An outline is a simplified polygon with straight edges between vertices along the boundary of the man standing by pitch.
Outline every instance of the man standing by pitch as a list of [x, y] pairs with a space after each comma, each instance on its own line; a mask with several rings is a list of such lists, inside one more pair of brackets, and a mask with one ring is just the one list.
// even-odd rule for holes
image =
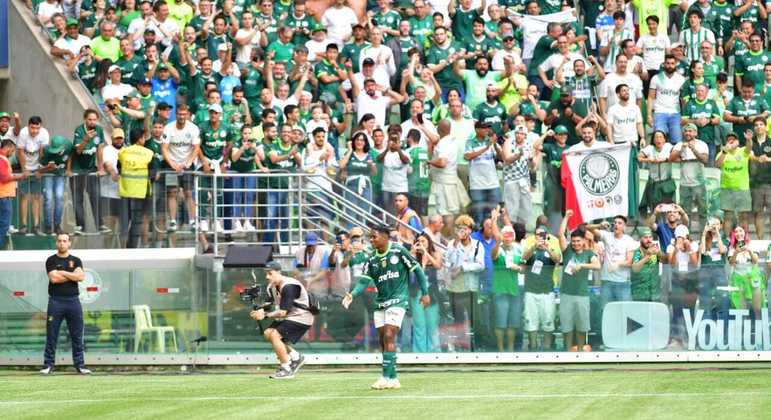
[[374, 281], [377, 291], [376, 303], [378, 308], [374, 312], [374, 323], [379, 335], [383, 360], [382, 367], [383, 376], [372, 385], [372, 389], [399, 389], [401, 386], [396, 376], [396, 339], [409, 302], [409, 286], [410, 275], [414, 272], [421, 291], [421, 304], [426, 308], [430, 303], [426, 276], [420, 265], [406, 249], [398, 244], [390, 242], [390, 228], [386, 226], [372, 226], [371, 231], [371, 242], [375, 252], [367, 260], [353, 290], [344, 297], [342, 304], [347, 309], [355, 297], [359, 295]]
[[46, 262], [46, 269], [49, 280], [48, 292], [49, 298], [47, 312], [47, 334], [44, 358], [44, 366], [40, 373], [46, 375], [51, 374], [54, 368], [56, 347], [62, 320], [66, 320], [72, 345], [73, 363], [78, 373], [86, 375], [93, 373], [84, 367], [84, 347], [83, 334], [84, 328], [82, 308], [79, 299], [79, 292], [78, 283], [86, 278], [81, 260], [69, 253], [71, 244], [69, 235], [65, 232], [57, 236], [56, 241], [57, 253], [49, 257]]

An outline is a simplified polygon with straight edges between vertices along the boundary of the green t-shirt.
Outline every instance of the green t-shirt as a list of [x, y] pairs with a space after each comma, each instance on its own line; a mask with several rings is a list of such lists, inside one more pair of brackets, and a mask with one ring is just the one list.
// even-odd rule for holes
[[206, 76], [201, 70], [197, 70], [194, 76], [190, 77], [190, 92], [192, 95], [194, 102], [205, 103], [204, 88], [206, 83], [210, 81], [216, 83], [218, 87], [222, 77], [217, 73], [213, 72]]
[[[633, 288], [637, 285], [642, 284], [653, 284], [660, 281], [659, 270], [659, 265], [660, 261], [658, 255], [653, 255], [642, 267], [638, 273], [631, 269], [631, 284]], [[643, 259], [642, 251], [639, 247], [633, 254], [632, 263], [636, 264]]]
[[750, 50], [742, 56], [736, 58], [735, 75], [742, 76], [742, 81], [749, 80], [755, 84], [755, 90], [757, 93], [761, 93], [765, 84], [764, 68], [765, 64], [771, 61], [771, 52], [760, 50], [762, 51], [754, 52]]
[[433, 32], [433, 19], [430, 14], [421, 19], [416, 16], [411, 16], [408, 20], [410, 24], [410, 35], [424, 48], [429, 41], [430, 36]]
[[541, 10], [541, 14], [545, 15], [546, 14], [556, 13], [560, 11], [562, 3], [562, 0], [537, 0]]
[[539, 39], [534, 48], [533, 55], [529, 68], [528, 66], [527, 76], [538, 76], [538, 67], [555, 51], [552, 47], [552, 45], [556, 40], [548, 35], [544, 35]]
[[451, 26], [453, 38], [459, 42], [464, 43], [468, 42], [473, 36], [472, 28], [474, 19], [481, 17], [478, 12], [477, 9], [473, 8], [467, 11], [463, 11], [461, 6], [457, 6], [455, 15], [452, 18], [452, 24]]
[[77, 72], [78, 76], [91, 93], [95, 93], [94, 83], [96, 76], [97, 63], [96, 60], [92, 60], [91, 64], [86, 64], [85, 62], [81, 62], [77, 67]]
[[[281, 141], [277, 141], [271, 145], [266, 154], [267, 166], [269, 170], [279, 170], [293, 172], [297, 169], [296, 161], [292, 158], [275, 163], [272, 162], [269, 157], [271, 154], [275, 154], [280, 157], [288, 155], [292, 149], [293, 145], [284, 146]], [[284, 177], [280, 177], [276, 180], [271, 182], [273, 187], [281, 189], [287, 189], [289, 186], [289, 179]]]
[[750, 157], [748, 153], [745, 153], [745, 147], [740, 147], [730, 152], [723, 152], [725, 155], [721, 169], [721, 174], [720, 185], [721, 189], [726, 189], [734, 191], [746, 191], [750, 189], [749, 170], [749, 165]]
[[429, 158], [427, 150], [419, 146], [414, 146], [408, 149], [408, 153], [410, 160], [411, 170], [408, 175], [408, 188], [411, 195], [418, 197], [428, 197], [430, 190], [430, 180], [428, 176], [428, 164]]
[[315, 26], [312, 18], [306, 14], [299, 18], [294, 16], [294, 13], [289, 13], [284, 22], [286, 26], [293, 28], [295, 31], [291, 42], [296, 45], [304, 45], [309, 39], [308, 35], [304, 34], [299, 30], [304, 29], [310, 31]]
[[[758, 187], [771, 185], [771, 163], [751, 162], [750, 171], [751, 169], [751, 184], [753, 188]], [[765, 156], [771, 158], [771, 141], [768, 137], [762, 144], [755, 138], [753, 145], [753, 152], [756, 157]], [[771, 260], [771, 254], [766, 258]]]
[[[326, 93], [331, 95], [339, 101], [343, 99], [340, 97], [339, 88], [341, 84], [340, 80], [327, 83], [325, 83], [320, 80], [318, 81], [319, 95]], [[338, 73], [333, 64], [326, 59], [322, 59], [319, 63], [316, 64], [315, 69], [316, 77], [319, 78], [323, 75], [338, 77]]]
[[[729, 112], [734, 116], [757, 116], [768, 110], [767, 106], [764, 99], [757, 95], [745, 102], [741, 96], [736, 96], [731, 100], [725, 110]], [[738, 134], [739, 138], [743, 140], [743, 134], [747, 129], [752, 131], [753, 127], [751, 122], [747, 123], [733, 123], [733, 131]]]
[[[481, 36], [481, 39], [476, 39], [473, 35], [465, 42], [464, 46], [467, 52], [479, 52], [483, 55], [480, 56], [488, 57], [490, 51], [496, 48], [495, 42], [491, 39], [484, 35]], [[474, 68], [477, 60], [476, 58], [466, 59], [466, 68], [470, 69]]]
[[231, 130], [229, 126], [223, 122], [220, 122], [220, 125], [217, 129], [213, 128], [210, 121], [207, 121], [199, 125], [200, 131], [201, 143], [200, 147], [203, 154], [207, 159], [215, 160], [223, 158], [223, 153], [226, 147], [231, 140]]
[[145, 141], [144, 147], [152, 151], [153, 153], [153, 160], [149, 166], [156, 168], [166, 167], [167, 165], [163, 158], [161, 148], [161, 144], [160, 140], [151, 137]]
[[710, 80], [705, 77], [700, 78], [702, 79], [697, 80], [691, 77], [691, 78], [686, 80], [681, 87], [680, 92], [680, 98], [687, 103], [693, 98], [695, 98], [695, 94], [696, 86], [704, 84], [711, 90], [716, 89], [716, 85], [711, 83]]
[[268, 45], [267, 50], [276, 52], [273, 58], [274, 61], [281, 61], [288, 62], [292, 59], [292, 55], [294, 46], [291, 42], [284, 44], [280, 40], [276, 40]]
[[[392, 9], [384, 13], [382, 10], [377, 11], [372, 19], [375, 21], [376, 26], [388, 28], [394, 30], [398, 30], [398, 26], [401, 19], [400, 13]], [[390, 35], [383, 33], [383, 43], [387, 43], [392, 37]]]
[[509, 267], [513, 264], [517, 265], [521, 263], [522, 249], [520, 245], [513, 243], [511, 248], [507, 250], [502, 245], [499, 249], [498, 257], [493, 262], [493, 271], [492, 290], [493, 294], [497, 294], [517, 296], [519, 293], [518, 279], [519, 273]]
[[371, 44], [367, 42], [362, 42], [361, 44], [357, 44], [353, 42], [350, 42], [345, 44], [340, 54], [345, 60], [350, 59], [352, 62], [352, 69], [354, 73], [360, 72], [360, 68], [359, 64], [361, 51], [366, 47]]
[[135, 55], [129, 60], [125, 59], [125, 57], [118, 60], [115, 64], [121, 68], [121, 82], [135, 86], [137, 85], [139, 81], [145, 79], [145, 74], [147, 70], [147, 66], [145, 60], [141, 57]]
[[725, 62], [722, 57], [714, 56], [712, 61], [709, 63], [704, 63], [703, 67], [704, 69], [704, 77], [713, 88], [717, 86], [716, 78], [718, 73], [725, 71]]
[[91, 48], [95, 56], [103, 59], [107, 58], [113, 62], [117, 62], [121, 56], [120, 47], [120, 42], [118, 38], [112, 37], [108, 40], [104, 40], [100, 35], [91, 40]]
[[[722, 235], [719, 239], [713, 237], [710, 246], [705, 248], [706, 254], [701, 254], [701, 263], [702, 267], [709, 265], [714, 266], [725, 266], [727, 262], [727, 250], [725, 254], [720, 254], [718, 244], [718, 240], [723, 243], [725, 249], [728, 250], [729, 242]], [[658, 270], [656, 272], [658, 275]]]
[[360, 279], [369, 280], [374, 283], [377, 291], [375, 302], [379, 310], [393, 307], [407, 308], [409, 303], [409, 284], [410, 274], [414, 271], [422, 269], [415, 259], [403, 246], [391, 242], [388, 249], [384, 253], [374, 252], [364, 264]]
[[370, 154], [372, 158], [375, 163], [377, 169], [376, 174], [371, 177], [374, 192], [375, 191], [381, 191], [383, 175], [383, 163], [378, 160], [378, 156], [385, 150], [377, 151], [374, 147], [370, 149]]
[[504, 134], [504, 129], [503, 124], [506, 118], [507, 113], [503, 105], [497, 101], [493, 104], [489, 104], [485, 101], [477, 105], [473, 112], [473, 119], [480, 121], [487, 122], [490, 126], [493, 132], [501, 139]]
[[524, 264], [525, 278], [525, 291], [531, 293], [542, 294], [551, 293], [554, 287], [553, 278], [553, 274], [555, 267], [553, 260], [549, 257], [546, 251], [542, 250], [536, 249], [530, 257]]
[[106, 140], [102, 127], [97, 125], [95, 129], [96, 133], [95, 137], [88, 139], [81, 153], [77, 152], [76, 147], [86, 139], [86, 130], [84, 124], [80, 124], [75, 130], [73, 138], [73, 148], [72, 171], [81, 173], [90, 172], [97, 170], [96, 159], [97, 150], [100, 145], [106, 144]]
[[70, 156], [71, 155], [69, 150], [65, 150], [61, 153], [57, 154], [51, 154], [46, 149], [40, 159], [40, 165], [45, 166], [52, 161], [57, 167], [52, 171], [47, 172], [47, 173], [59, 176], [64, 175], [66, 170], [66, 163]]
[[[255, 149], [251, 148], [246, 148], [242, 153], [239, 159], [231, 162], [231, 169], [239, 173], [256, 172], [256, 164], [255, 159], [256, 153]], [[232, 146], [235, 150], [242, 146], [242, 141], [240, 138], [233, 141]]]
[[250, 102], [259, 100], [260, 93], [265, 86], [261, 69], [256, 69], [250, 66], [244, 77], [243, 90], [244, 88], [244, 97]]
[[[701, 101], [693, 97], [686, 105], [683, 111], [683, 116], [692, 119], [706, 118], [710, 119], [720, 116], [719, 110], [714, 100], [708, 99]], [[698, 127], [698, 138], [708, 144], [716, 144], [715, 126], [710, 124], [703, 127]]]
[[[428, 51], [426, 59], [429, 64], [439, 64], [441, 60], [445, 60], [452, 54], [458, 53], [464, 49], [460, 46], [462, 45], [452, 40], [446, 48], [442, 48], [434, 44]], [[452, 64], [449, 64], [443, 69], [439, 73], [435, 73], [435, 77], [440, 86], [447, 89], [454, 88], [458, 89], [462, 87], [461, 79], [453, 72]]]
[[592, 270], [582, 269], [576, 272], [573, 266], [577, 264], [585, 264], [590, 263], [595, 254], [590, 250], [583, 250], [578, 254], [569, 245], [563, 256], [563, 267], [562, 278], [560, 288], [560, 293], [576, 296], [588, 296], [589, 277]]
[[486, 102], [486, 88], [488, 84], [497, 85], [496, 81], [499, 81], [501, 77], [501, 73], [496, 71], [488, 71], [484, 76], [480, 76], [476, 70], [463, 70], [463, 81], [466, 87], [465, 90], [466, 94], [464, 102], [472, 111], [476, 109], [478, 105]]

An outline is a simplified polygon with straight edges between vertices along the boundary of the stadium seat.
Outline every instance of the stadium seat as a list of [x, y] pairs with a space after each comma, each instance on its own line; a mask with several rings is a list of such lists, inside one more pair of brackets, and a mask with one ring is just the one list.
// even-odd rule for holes
[[135, 329], [134, 352], [138, 352], [141, 341], [145, 333], [150, 334], [151, 340], [151, 344], [153, 335], [157, 336], [158, 348], [159, 353], [166, 353], [166, 333], [170, 334], [174, 353], [178, 351], [175, 328], [171, 326], [153, 326], [150, 308], [148, 305], [132, 305], [135, 319]]

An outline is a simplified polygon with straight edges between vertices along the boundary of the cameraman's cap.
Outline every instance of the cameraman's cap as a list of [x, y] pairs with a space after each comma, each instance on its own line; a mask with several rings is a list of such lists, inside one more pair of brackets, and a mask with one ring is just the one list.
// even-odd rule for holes
[[684, 225], [680, 225], [678, 226], [677, 226], [674, 232], [674, 235], [676, 238], [681, 237], [687, 237], [689, 236], [689, 232], [688, 228]]
[[320, 242], [319, 241], [318, 235], [314, 232], [307, 232], [305, 236], [305, 245], [307, 246], [311, 246], [316, 245]]
[[684, 126], [684, 130], [688, 130], [688, 129], [696, 131], [698, 130], [697, 126], [693, 123], [689, 123]]
[[282, 266], [279, 262], [275, 261], [270, 261], [265, 264], [264, 270], [269, 271], [282, 271]]
[[558, 125], [554, 130], [555, 134], [568, 134], [568, 129], [563, 125]]

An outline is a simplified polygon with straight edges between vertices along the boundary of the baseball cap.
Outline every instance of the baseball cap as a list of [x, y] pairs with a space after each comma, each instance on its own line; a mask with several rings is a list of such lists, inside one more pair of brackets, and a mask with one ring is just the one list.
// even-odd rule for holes
[[119, 128], [114, 128], [112, 131], [111, 137], [114, 138], [125, 138], [125, 134], [123, 129]]
[[167, 70], [168, 68], [166, 64], [162, 62], [157, 65], [157, 70]]
[[282, 271], [282, 266], [279, 262], [275, 261], [270, 261], [266, 263], [265, 264], [264, 269], [268, 271]]
[[314, 232], [307, 232], [305, 236], [305, 245], [307, 246], [311, 246], [316, 245], [320, 242], [319, 241], [318, 235]]
[[638, 227], [638, 230], [640, 237], [652, 235], [653, 233], [651, 229], [649, 227], [645, 226], [640, 226], [642, 227]]
[[692, 123], [689, 123], [684, 126], [684, 130], [689, 130], [687, 129], [694, 130], [698, 130], [698, 129], [696, 125]]
[[72, 146], [72, 143], [66, 138], [57, 134], [56, 136], [53, 136], [49, 144], [46, 149], [49, 153], [53, 154], [68, 153]]
[[373, 59], [371, 58], [365, 58], [362, 64], [365, 65], [374, 65], [375, 63]]
[[139, 98], [141, 97], [138, 91], [134, 90], [125, 96], [128, 98]]
[[671, 44], [671, 49], [680, 48], [684, 47], [684, 44], [680, 42], [675, 42]]
[[568, 129], [563, 125], [557, 125], [559, 126], [555, 127], [554, 132], [557, 134], [566, 134], [568, 133]]
[[327, 32], [327, 28], [323, 25], [317, 25], [312, 29], [312, 33], [315, 33], [320, 31]]
[[10, 115], [8, 112], [0, 112], [0, 119], [5, 118], [9, 118], [9, 120], [11, 116]]
[[212, 104], [208, 106], [208, 111], [213, 111], [221, 114], [223, 111], [221, 105], [217, 104]]
[[673, 235], [677, 238], [678, 237], [688, 237], [689, 233], [689, 232], [688, 228], [684, 225], [678, 225], [675, 230]]
[[172, 107], [171, 105], [163, 101], [162, 101], [158, 103], [156, 108], [159, 110], [171, 109]]
[[501, 234], [504, 236], [515, 236], [515, 232], [514, 228], [510, 225], [505, 225], [501, 230]]
[[515, 127], [515, 133], [521, 132], [524, 133], [528, 133], [528, 128], [523, 125], [519, 125]]
[[150, 79], [146, 78], [142, 79], [141, 78], [138, 82], [138, 85], [151, 85], [152, 83]]
[[114, 72], [112, 71], [119, 70], [120, 72], [121, 68], [118, 66], [113, 64], [108, 69], [108, 74]]
[[477, 120], [474, 125], [475, 128], [489, 128], [490, 126], [491, 125], [487, 122], [483, 120]]
[[571, 91], [566, 89], [562, 89], [561, 91], [560, 89], [560, 96], [569, 96], [573, 93]]
[[223, 52], [228, 50], [228, 46], [224, 43], [221, 43], [217, 48], [217, 50], [218, 52], [223, 51]]
[[78, 20], [73, 18], [68, 18], [66, 21], [66, 27], [73, 26], [79, 26], [80, 24]]

